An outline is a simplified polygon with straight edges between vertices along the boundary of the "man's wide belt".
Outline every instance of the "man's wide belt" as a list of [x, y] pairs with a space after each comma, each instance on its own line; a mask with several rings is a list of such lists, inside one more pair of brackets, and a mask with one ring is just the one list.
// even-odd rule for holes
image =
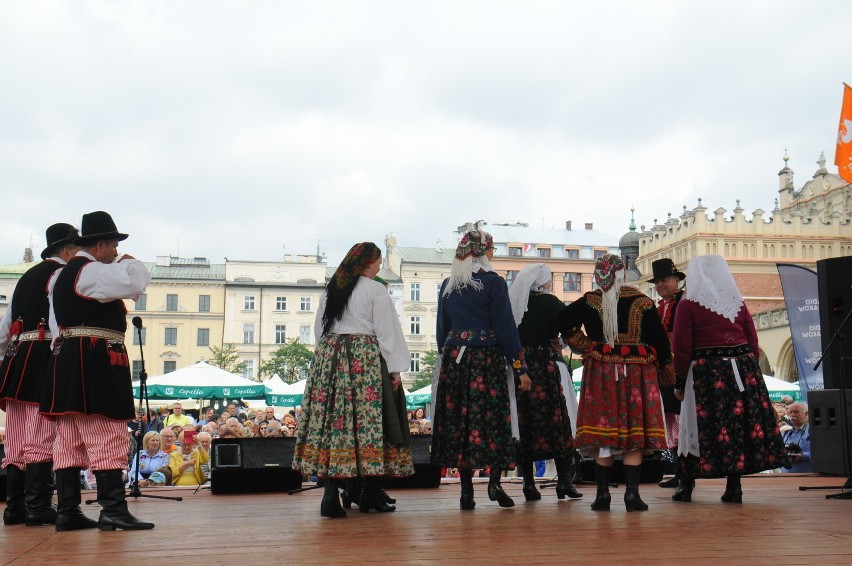
[[62, 329], [60, 334], [62, 338], [81, 337], [88, 337], [101, 338], [111, 342], [118, 342], [123, 343], [125, 336], [123, 333], [113, 330], [95, 327], [73, 327]]
[[48, 341], [52, 339], [51, 333], [48, 331], [44, 331], [41, 337], [39, 337], [40, 332], [38, 330], [32, 331], [23, 332], [19, 335], [17, 339], [19, 342], [30, 341], [48, 340]]

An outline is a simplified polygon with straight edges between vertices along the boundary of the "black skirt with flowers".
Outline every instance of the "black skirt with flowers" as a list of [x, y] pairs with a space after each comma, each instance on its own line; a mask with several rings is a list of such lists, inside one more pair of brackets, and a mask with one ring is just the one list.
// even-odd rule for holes
[[460, 346], [447, 346], [444, 353], [436, 393], [435, 411], [433, 417], [432, 462], [450, 467], [513, 469], [515, 460], [515, 443], [511, 433], [511, 418], [505, 358], [498, 346], [467, 346], [458, 363]]
[[560, 357], [549, 347], [524, 347], [524, 354], [532, 384], [530, 391], [524, 392], [516, 388], [520, 437], [518, 449], [518, 462], [524, 463], [532, 461], [567, 457], [574, 447], [570, 419], [560, 381], [560, 373], [557, 363]]

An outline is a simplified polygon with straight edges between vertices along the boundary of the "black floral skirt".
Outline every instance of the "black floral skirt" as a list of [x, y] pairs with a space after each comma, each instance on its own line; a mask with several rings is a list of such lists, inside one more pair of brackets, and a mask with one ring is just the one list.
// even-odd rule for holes
[[[692, 372], [698, 442], [700, 457], [681, 457], [680, 464], [691, 477], [720, 477], [732, 474], [750, 474], [780, 467], [788, 461], [774, 411], [756, 356], [747, 345], [733, 348], [718, 348], [698, 350], [693, 357]], [[682, 431], [682, 439], [689, 435], [689, 431]], [[681, 452], [685, 448], [681, 440]], [[732, 363], [736, 364], [736, 372]]]
[[526, 392], [519, 391], [516, 384], [516, 392], [520, 438], [518, 446], [518, 462], [524, 463], [532, 461], [567, 457], [573, 449], [573, 439], [570, 419], [560, 381], [560, 373], [557, 364], [558, 358], [550, 348], [536, 347], [524, 347], [524, 353], [532, 386], [530, 391]]
[[498, 467], [504, 469], [514, 469], [516, 445], [511, 432], [511, 417], [505, 358], [497, 346], [468, 346], [457, 363], [460, 346], [446, 346], [437, 386], [433, 419], [432, 462], [451, 467], [473, 468]]

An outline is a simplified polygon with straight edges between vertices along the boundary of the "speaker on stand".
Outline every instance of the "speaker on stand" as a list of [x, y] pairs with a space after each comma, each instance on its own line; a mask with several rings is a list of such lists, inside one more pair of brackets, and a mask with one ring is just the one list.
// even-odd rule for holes
[[[822, 345], [822, 354], [815, 367], [823, 366], [824, 391], [813, 390], [808, 393], [812, 469], [816, 472], [846, 476], [847, 480], [840, 490], [852, 489], [852, 423], [852, 400], [849, 389], [852, 384], [852, 337], [847, 339], [846, 333], [852, 332], [852, 324], [848, 324], [852, 316], [852, 256], [818, 260], [817, 265], [820, 313], [820, 326]], [[825, 498], [852, 499], [852, 491], [843, 491]], [[839, 489], [828, 487], [807, 488], [801, 486], [799, 490], [812, 489]]]

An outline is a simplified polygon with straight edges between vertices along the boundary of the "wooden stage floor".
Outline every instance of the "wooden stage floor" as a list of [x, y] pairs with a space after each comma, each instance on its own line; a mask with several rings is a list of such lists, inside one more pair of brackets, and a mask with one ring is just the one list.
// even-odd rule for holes
[[[595, 486], [581, 485], [584, 499], [557, 501], [553, 489], [544, 489], [542, 501], [524, 503], [519, 480], [503, 481], [508, 493], [515, 498], [516, 507], [503, 510], [487, 499], [484, 482], [476, 485], [477, 507], [472, 512], [458, 510], [458, 482], [448, 481], [438, 489], [394, 490], [398, 511], [386, 514], [350, 512], [346, 519], [322, 519], [318, 512], [322, 489], [291, 495], [285, 493], [217, 495], [178, 488], [164, 490], [184, 497], [182, 502], [147, 499], [130, 500], [130, 510], [140, 518], [157, 523], [154, 531], [121, 532], [82, 531], [58, 533], [51, 527], [0, 526], [0, 564], [187, 564], [192, 566], [214, 564], [405, 564], [466, 562], [472, 564], [672, 564], [677, 563], [774, 564], [852, 564], [852, 500], [826, 500], [825, 495], [839, 491], [799, 490], [799, 486], [841, 486], [843, 479], [808, 475], [760, 475], [743, 478], [744, 505], [720, 503], [725, 480], [699, 480], [691, 505], [670, 501], [672, 490], [644, 483], [640, 493], [652, 509], [642, 513], [626, 513], [622, 504], [623, 486], [613, 490], [613, 508], [608, 514], [589, 510]], [[83, 510], [96, 519], [97, 504]], [[147, 493], [166, 494], [162, 488]]]

